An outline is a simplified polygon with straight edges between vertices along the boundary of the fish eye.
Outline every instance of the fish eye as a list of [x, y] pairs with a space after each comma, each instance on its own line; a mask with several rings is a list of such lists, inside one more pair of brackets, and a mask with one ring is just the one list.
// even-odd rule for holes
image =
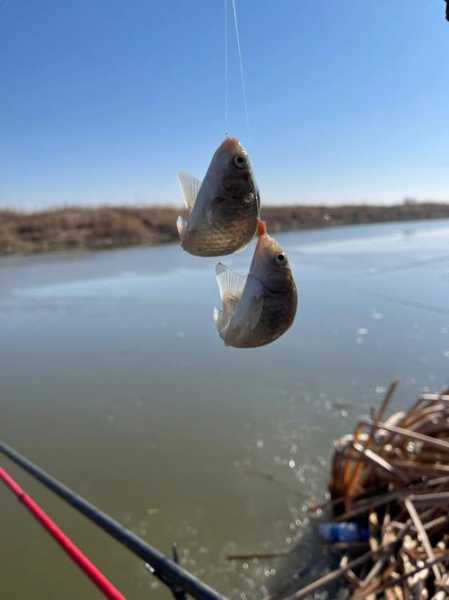
[[245, 168], [247, 165], [247, 161], [244, 155], [239, 154], [234, 157], [234, 164], [239, 168]]
[[287, 260], [285, 254], [281, 253], [275, 256], [275, 261], [279, 264], [285, 264]]

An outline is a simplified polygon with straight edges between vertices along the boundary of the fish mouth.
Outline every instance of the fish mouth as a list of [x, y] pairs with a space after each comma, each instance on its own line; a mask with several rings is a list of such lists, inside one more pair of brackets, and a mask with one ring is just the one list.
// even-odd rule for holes
[[250, 270], [256, 277], [263, 272], [268, 261], [273, 257], [274, 253], [274, 246], [276, 243], [274, 239], [270, 237], [267, 233], [258, 236], [257, 242]]
[[226, 152], [230, 154], [247, 153], [243, 147], [238, 139], [233, 137], [226, 137], [221, 145], [218, 150], [221, 151]]
[[261, 226], [261, 233], [258, 232], [258, 240], [256, 246], [255, 254], [262, 256], [272, 255], [275, 251], [275, 247], [277, 246], [277, 242], [266, 232], [266, 225], [263, 233], [263, 226]]

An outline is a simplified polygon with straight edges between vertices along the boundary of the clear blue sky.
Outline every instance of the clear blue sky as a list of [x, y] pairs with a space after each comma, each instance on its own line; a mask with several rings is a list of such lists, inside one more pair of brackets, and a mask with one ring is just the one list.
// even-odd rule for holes
[[[175, 173], [184, 168], [202, 178], [212, 153], [224, 136], [224, 0], [130, 0], [0, 0], [0, 206], [32, 207], [45, 205], [102, 203], [181, 203]], [[237, 0], [249, 106], [249, 128], [245, 123], [234, 37], [230, 36], [230, 117], [227, 130], [248, 146], [264, 202], [394, 202], [409, 196], [449, 201], [449, 25], [445, 20], [443, 0]]]

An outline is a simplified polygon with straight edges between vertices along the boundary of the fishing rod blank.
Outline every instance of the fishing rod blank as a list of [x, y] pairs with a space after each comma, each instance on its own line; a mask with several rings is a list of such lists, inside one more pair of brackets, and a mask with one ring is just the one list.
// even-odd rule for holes
[[154, 575], [172, 590], [181, 588], [197, 600], [225, 600], [225, 598], [187, 571], [116, 521], [47, 473], [42, 469], [4, 443], [0, 441], [0, 451], [48, 488], [118, 541], [136, 555], [145, 561], [151, 568]]
[[17, 498], [41, 524], [46, 530], [58, 543], [69, 556], [80, 568], [91, 581], [101, 590], [105, 597], [111, 600], [127, 600], [119, 591], [84, 554], [72, 541], [40, 507], [19, 485], [4, 469], [0, 468], [0, 478], [10, 490], [14, 493]]

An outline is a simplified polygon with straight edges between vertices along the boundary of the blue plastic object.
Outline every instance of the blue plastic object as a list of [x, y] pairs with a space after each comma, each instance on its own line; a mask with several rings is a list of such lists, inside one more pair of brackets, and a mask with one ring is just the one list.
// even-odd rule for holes
[[344, 542], [348, 543], [366, 541], [369, 539], [369, 530], [365, 528], [359, 527], [356, 523], [348, 522], [336, 523], [338, 522], [328, 522], [319, 524], [318, 529], [320, 536], [327, 541], [331, 543]]

